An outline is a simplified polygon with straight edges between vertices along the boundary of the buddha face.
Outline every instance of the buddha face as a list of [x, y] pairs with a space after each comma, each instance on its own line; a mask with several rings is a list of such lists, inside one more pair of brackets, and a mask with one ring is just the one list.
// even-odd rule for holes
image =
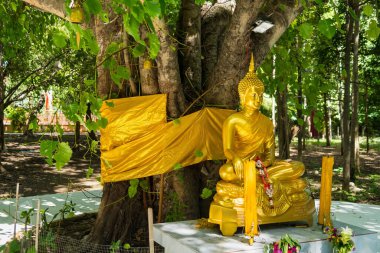
[[263, 101], [263, 89], [257, 88], [250, 88], [248, 89], [247, 89], [244, 100], [242, 103], [243, 107], [250, 109], [258, 110], [260, 108]]

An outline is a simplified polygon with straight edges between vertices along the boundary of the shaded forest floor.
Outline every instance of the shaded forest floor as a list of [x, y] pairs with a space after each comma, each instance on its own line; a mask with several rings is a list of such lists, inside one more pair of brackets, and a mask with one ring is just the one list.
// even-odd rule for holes
[[[310, 184], [312, 192], [315, 198], [319, 198], [319, 193], [321, 177], [321, 171], [322, 157], [327, 155], [334, 156], [332, 199], [335, 200], [341, 200], [360, 203], [368, 203], [380, 205], [380, 138], [374, 138], [370, 143], [370, 149], [367, 154], [365, 147], [361, 145], [360, 154], [360, 172], [356, 172], [356, 181], [350, 184], [350, 192], [342, 192], [343, 170], [344, 161], [341, 152], [340, 141], [336, 140], [332, 141], [331, 147], [327, 147], [323, 141], [319, 142], [316, 140], [308, 140], [306, 144], [306, 150], [303, 151], [302, 160], [305, 164], [306, 168], [306, 177]], [[297, 161], [297, 152], [296, 143], [292, 143], [291, 150], [291, 158]]]
[[[21, 135], [11, 134], [6, 136], [6, 150], [1, 154], [1, 164], [4, 169], [0, 174], [0, 198], [5, 198], [14, 197], [16, 183], [20, 182], [20, 196], [31, 196], [58, 193], [64, 193], [70, 191], [76, 191], [102, 188], [96, 178], [100, 176], [100, 165], [98, 157], [91, 157], [85, 148], [73, 152], [71, 161], [59, 171], [54, 167], [48, 165], [44, 158], [40, 156], [39, 145], [40, 136], [26, 138]], [[74, 136], [70, 135], [66, 135], [63, 139], [71, 144], [74, 143]], [[90, 178], [85, 177], [89, 167], [93, 168], [94, 173]], [[81, 144], [86, 146], [86, 136], [81, 136]]]

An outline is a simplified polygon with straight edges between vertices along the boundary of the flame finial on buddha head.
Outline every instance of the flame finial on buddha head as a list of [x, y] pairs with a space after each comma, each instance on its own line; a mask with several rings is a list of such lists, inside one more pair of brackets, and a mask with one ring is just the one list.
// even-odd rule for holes
[[253, 54], [251, 54], [251, 59], [250, 63], [249, 70], [243, 79], [239, 82], [238, 87], [238, 91], [241, 104], [245, 103], [244, 102], [244, 99], [248, 90], [250, 89], [254, 89], [258, 91], [264, 92], [264, 85], [260, 79], [257, 76], [254, 70], [254, 61]]

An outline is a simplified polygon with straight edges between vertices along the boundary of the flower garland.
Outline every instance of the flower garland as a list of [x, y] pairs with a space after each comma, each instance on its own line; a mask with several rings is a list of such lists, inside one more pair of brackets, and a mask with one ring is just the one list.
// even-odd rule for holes
[[262, 184], [263, 182], [265, 192], [268, 197], [269, 201], [269, 204], [271, 208], [274, 208], [273, 195], [273, 187], [269, 180], [269, 177], [266, 168], [258, 156], [255, 160], [256, 164], [256, 168], [259, 170], [259, 174], [262, 180]]
[[352, 234], [352, 229], [348, 228], [349, 227], [343, 228], [339, 230], [333, 227], [325, 227], [324, 230], [325, 233], [328, 234], [328, 239], [331, 243], [332, 241], [333, 249], [337, 251], [333, 251], [339, 253], [347, 253], [351, 252], [355, 249], [355, 245], [351, 238]]

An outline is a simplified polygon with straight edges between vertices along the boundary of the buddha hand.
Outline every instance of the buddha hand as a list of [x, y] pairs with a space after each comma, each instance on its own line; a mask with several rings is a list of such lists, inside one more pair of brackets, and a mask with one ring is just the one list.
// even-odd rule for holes
[[244, 176], [244, 168], [243, 161], [240, 157], [236, 156], [235, 156], [232, 161], [235, 172], [235, 173], [240, 180], [243, 180]]

